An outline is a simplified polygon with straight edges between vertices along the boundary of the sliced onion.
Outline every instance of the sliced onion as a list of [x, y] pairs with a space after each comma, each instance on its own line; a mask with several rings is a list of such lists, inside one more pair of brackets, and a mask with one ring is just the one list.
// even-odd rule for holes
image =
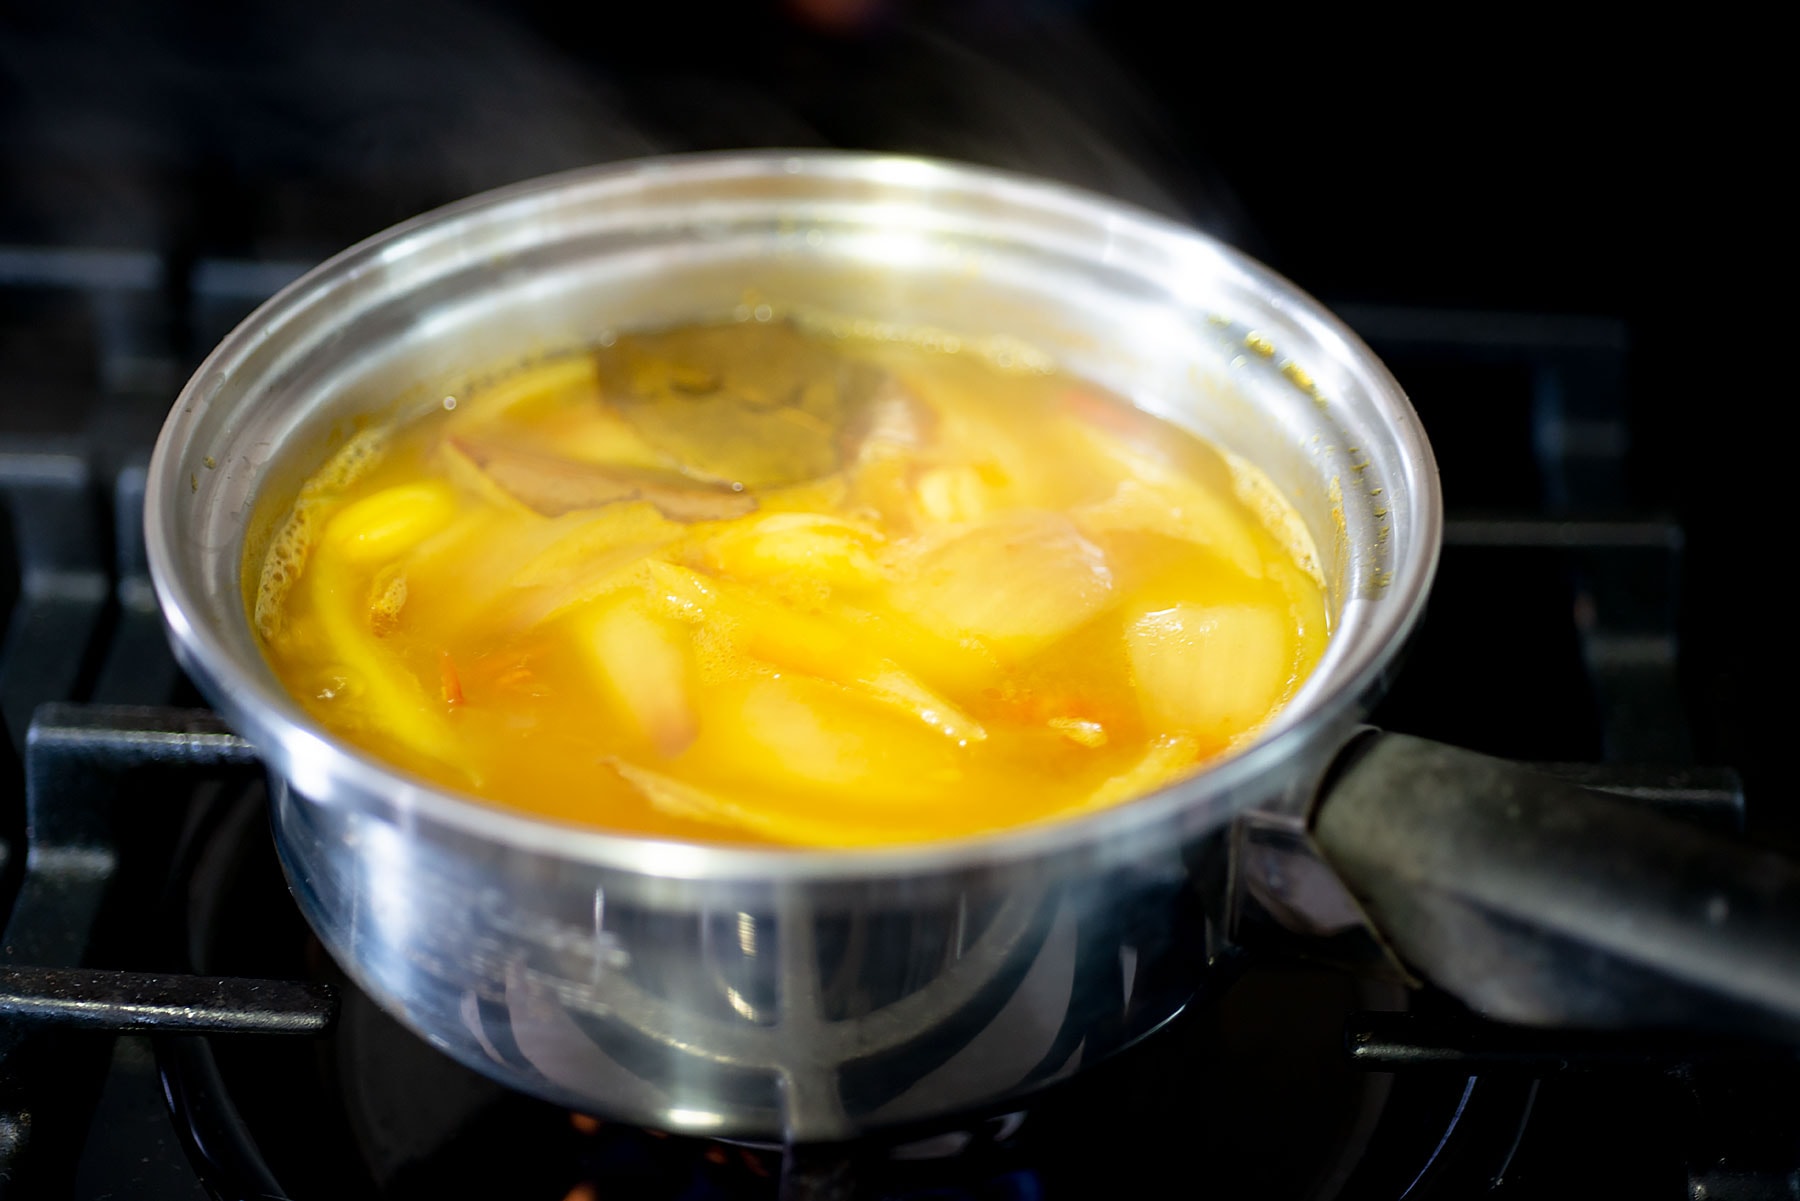
[[1060, 515], [1036, 511], [1011, 514], [975, 526], [921, 551], [902, 564], [890, 598], [895, 609], [936, 635], [955, 641], [971, 639], [1016, 662], [1069, 634], [1112, 604], [1114, 583], [1103, 554]]
[[1284, 695], [1294, 672], [1293, 638], [1281, 610], [1253, 605], [1199, 605], [1186, 603], [1140, 616], [1127, 624], [1125, 634], [1128, 654], [1145, 719], [1153, 728], [1191, 733], [1224, 744], [1261, 725]]

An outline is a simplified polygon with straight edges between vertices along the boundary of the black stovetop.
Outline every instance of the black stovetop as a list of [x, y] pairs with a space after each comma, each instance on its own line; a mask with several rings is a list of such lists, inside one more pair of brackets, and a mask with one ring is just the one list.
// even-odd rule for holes
[[[138, 522], [148, 447], [180, 383], [230, 325], [314, 260], [396, 219], [487, 185], [622, 154], [740, 144], [853, 145], [947, 153], [1055, 175], [1175, 213], [1231, 238], [1323, 296], [1388, 362], [1414, 399], [1441, 463], [1451, 521], [1431, 611], [1377, 720], [1387, 726], [1519, 759], [1564, 765], [1692, 820], [1788, 839], [1800, 821], [1771, 798], [1772, 742], [1748, 714], [1763, 654], [1729, 584], [1750, 544], [1722, 457], [1748, 409], [1729, 389], [1705, 396], [1712, 420], [1688, 432], [1678, 420], [1714, 344], [1689, 337], [1693, 278], [1639, 239], [1648, 120], [1614, 122], [1602, 144], [1544, 135], [1595, 116], [1554, 79], [1489, 111], [1477, 80], [1434, 79], [1436, 104], [1463, 118], [1452, 137], [1424, 130], [1386, 88], [1319, 51], [1291, 47], [1286, 67], [1330, 102], [1311, 125], [1290, 127], [1243, 101], [1244, 63], [1197, 73], [1145, 6], [877, 3], [870, 24], [837, 34], [797, 17], [821, 5], [740, 6], [703, 38], [680, 3], [584, 18], [537, 5], [268, 5], [226, 21], [196, 8], [87, 5], [0, 19], [0, 426], [0, 711], [11, 739], [0, 757], [0, 1195], [101, 1197], [463, 1195], [473, 1188], [558, 1198], [775, 1196], [780, 1151], [659, 1137], [549, 1110], [451, 1067], [347, 988], [311, 940], [273, 870], [254, 774], [240, 749], [186, 709], [201, 704], [169, 658], [145, 574]], [[1752, 1197], [1800, 1195], [1800, 1090], [1776, 1062], [1698, 1062], [1681, 1047], [1511, 1039], [1428, 994], [1407, 999], [1298, 962], [1255, 964], [1226, 996], [1032, 1109], [857, 1152], [854, 1169], [872, 1196], [997, 1199], [1152, 1195], [1171, 1179], [1192, 1195], [1284, 1197]], [[23, 1015], [46, 966], [300, 981], [256, 1000], [217, 993], [217, 1026], [265, 1030], [201, 1038], [51, 1029]], [[193, 1001], [179, 981], [135, 985], [140, 1000]], [[337, 986], [342, 1008], [327, 1034], [319, 984]]]

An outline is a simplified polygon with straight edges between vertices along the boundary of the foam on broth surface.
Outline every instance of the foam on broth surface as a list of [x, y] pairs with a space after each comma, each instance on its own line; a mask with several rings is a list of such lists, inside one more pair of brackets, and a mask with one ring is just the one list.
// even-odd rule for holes
[[1127, 800], [1177, 779], [1255, 735], [1318, 663], [1328, 626], [1314, 555], [1270, 509], [1268, 483], [1192, 436], [1074, 378], [903, 342], [824, 338], [774, 320], [622, 336], [605, 348], [529, 367], [420, 420], [361, 432], [303, 486], [264, 556], [250, 563], [252, 618], [274, 671], [306, 708], [334, 734], [435, 782], [515, 808], [619, 831], [725, 842], [849, 846], [932, 840], [1009, 827]]

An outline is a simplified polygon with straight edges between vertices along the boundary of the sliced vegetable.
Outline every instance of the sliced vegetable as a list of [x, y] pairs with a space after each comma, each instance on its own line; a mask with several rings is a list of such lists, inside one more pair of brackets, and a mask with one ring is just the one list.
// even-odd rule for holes
[[843, 507], [850, 492], [850, 484], [844, 473], [839, 472], [799, 484], [758, 492], [759, 508], [765, 512], [829, 512]]
[[533, 627], [642, 580], [641, 560], [678, 540], [689, 527], [666, 518], [648, 501], [632, 501], [602, 508], [586, 519], [567, 527], [563, 533], [509, 576], [503, 598], [508, 626]]
[[650, 615], [641, 600], [630, 598], [603, 606], [585, 620], [579, 641], [590, 656], [595, 679], [615, 711], [622, 714], [635, 739], [666, 757], [679, 753], [693, 740], [698, 728], [693, 702], [693, 665], [687, 630]]
[[1107, 498], [1073, 508], [1071, 516], [1084, 532], [1094, 537], [1117, 529], [1157, 533], [1185, 540], [1213, 551], [1250, 579], [1262, 578], [1264, 554], [1252, 533], [1254, 518], [1227, 492], [1214, 489], [1159, 458], [1089, 423], [1065, 416], [1051, 427], [1070, 445], [1079, 445], [1118, 482]]
[[440, 644], [460, 642], [464, 631], [484, 625], [508, 591], [511, 580], [531, 559], [581, 523], [582, 518], [546, 519], [534, 514], [474, 506], [407, 554], [402, 561], [408, 581], [407, 616], [415, 628], [435, 630]]
[[1077, 508], [1071, 513], [1078, 526], [1089, 535], [1096, 537], [1115, 531], [1155, 533], [1182, 540], [1211, 550], [1248, 578], [1259, 579], [1263, 576], [1262, 557], [1243, 517], [1231, 511], [1230, 502], [1192, 483], [1146, 483], [1126, 479], [1107, 499]]
[[883, 540], [879, 529], [867, 523], [815, 513], [775, 513], [725, 526], [706, 546], [705, 556], [711, 567], [742, 580], [784, 575], [799, 575], [835, 586], [854, 587], [873, 585], [884, 577], [874, 553]]
[[261, 566], [252, 617], [256, 628], [265, 640], [272, 641], [281, 633], [286, 623], [285, 607], [295, 584], [300, 580], [328, 514], [341, 493], [355, 485], [386, 457], [392, 431], [380, 425], [355, 432], [304, 485], [272, 538]]
[[701, 733], [689, 752], [696, 771], [777, 795], [790, 791], [834, 797], [849, 813], [863, 807], [880, 824], [885, 824], [880, 809], [911, 808], [941, 798], [965, 776], [964, 751], [895, 714], [859, 701], [854, 690], [799, 674], [787, 674], [726, 685], [708, 691]]
[[1102, 553], [1059, 514], [1027, 512], [1002, 517], [925, 548], [897, 566], [899, 577], [890, 594], [895, 609], [941, 637], [953, 640], [973, 639], [993, 649], [1004, 659], [1020, 660], [1067, 635], [1105, 609], [1113, 600], [1112, 578]]
[[740, 323], [620, 335], [593, 352], [542, 360], [457, 396], [413, 423], [359, 432], [301, 489], [244, 594], [272, 667], [329, 730], [432, 781], [555, 818], [666, 836], [840, 847], [960, 837], [1126, 800], [1180, 779], [1257, 731], [1323, 654], [1327, 618], [1307, 531], [1260, 474], [1156, 417], [1057, 373], [1034, 350], [998, 340], [818, 316], [833, 336], [803, 334], [751, 299]]
[[980, 741], [988, 736], [981, 724], [892, 661], [865, 649], [849, 632], [827, 620], [802, 613], [763, 598], [744, 587], [654, 559], [647, 564], [652, 597], [672, 617], [713, 627], [757, 659], [850, 687], [872, 701], [901, 711], [948, 739], [959, 742]]
[[1261, 606], [1239, 605], [1206, 606], [1186, 603], [1143, 615], [1126, 625], [1127, 651], [1146, 721], [1154, 728], [1190, 732], [1212, 742], [1227, 743], [1242, 731], [1258, 727], [1283, 695], [1294, 672], [1294, 648], [1281, 611]]
[[879, 596], [850, 603], [839, 597], [833, 597], [829, 607], [829, 621], [846, 632], [869, 653], [892, 661], [933, 689], [946, 693], [971, 694], [993, 684], [1005, 669], [992, 650], [974, 640], [946, 638], [889, 609]]

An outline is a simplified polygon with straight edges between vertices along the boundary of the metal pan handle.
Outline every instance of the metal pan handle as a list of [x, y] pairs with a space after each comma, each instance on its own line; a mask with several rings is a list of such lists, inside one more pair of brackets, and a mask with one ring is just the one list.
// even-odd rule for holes
[[1544, 1026], [1657, 1027], [1718, 1031], [1800, 1043], [1800, 863], [1499, 759], [1412, 737], [1374, 732], [1348, 748], [1321, 795], [1311, 826], [1317, 848], [1407, 966], [1485, 1016], [1512, 1023]]

